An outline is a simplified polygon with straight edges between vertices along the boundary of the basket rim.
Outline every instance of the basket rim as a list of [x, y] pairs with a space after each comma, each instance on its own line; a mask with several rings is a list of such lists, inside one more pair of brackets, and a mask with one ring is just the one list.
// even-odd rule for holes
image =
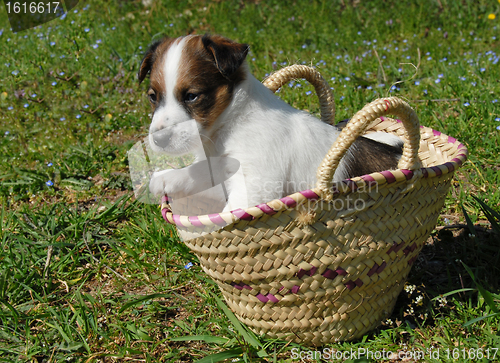
[[[219, 225], [221, 228], [230, 224], [234, 224], [240, 220], [253, 220], [265, 215], [272, 215], [287, 209], [291, 209], [308, 200], [321, 200], [320, 193], [317, 187], [297, 192], [287, 196], [244, 209], [240, 208], [224, 212], [201, 215], [194, 215], [190, 216], [175, 214], [171, 210], [166, 195], [161, 199], [161, 214], [166, 222], [182, 228], [198, 227], [202, 228], [208, 226]], [[458, 154], [451, 160], [439, 165], [427, 167], [422, 167], [416, 170], [400, 169], [377, 172], [332, 183], [333, 195], [337, 196], [354, 192], [358, 189], [367, 185], [371, 187], [403, 181], [408, 181], [420, 173], [423, 178], [433, 178], [452, 173], [460, 168], [468, 158], [468, 149], [458, 140], [441, 132], [420, 124], [420, 131], [429, 132], [438, 137], [447, 138], [449, 144], [456, 145]], [[382, 121], [386, 118], [380, 117]], [[402, 121], [395, 119], [398, 123]]]

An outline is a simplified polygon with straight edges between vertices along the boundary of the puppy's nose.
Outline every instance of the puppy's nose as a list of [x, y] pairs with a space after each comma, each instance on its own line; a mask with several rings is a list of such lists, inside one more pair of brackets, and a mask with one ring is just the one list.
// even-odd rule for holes
[[152, 134], [155, 145], [159, 147], [164, 148], [170, 143], [172, 134], [169, 130], [165, 129], [160, 129], [162, 130], [157, 131]]

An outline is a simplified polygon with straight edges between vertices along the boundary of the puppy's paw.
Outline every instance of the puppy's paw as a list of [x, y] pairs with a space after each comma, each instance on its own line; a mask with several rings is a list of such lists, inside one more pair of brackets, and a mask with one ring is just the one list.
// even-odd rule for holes
[[153, 174], [150, 181], [149, 186], [150, 193], [155, 196], [158, 197], [164, 196], [167, 192], [168, 179], [168, 172], [171, 170], [163, 170], [165, 171], [157, 172], [153, 173]]

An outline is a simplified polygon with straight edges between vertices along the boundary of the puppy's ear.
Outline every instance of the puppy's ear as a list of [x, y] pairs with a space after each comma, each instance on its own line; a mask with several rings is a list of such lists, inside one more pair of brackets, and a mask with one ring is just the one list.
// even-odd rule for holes
[[138, 74], [139, 85], [143, 81], [149, 72], [150, 72], [154, 62], [155, 58], [155, 52], [159, 45], [167, 39], [163, 39], [155, 42], [151, 44], [144, 57], [141, 62], [140, 68]]
[[225, 78], [230, 79], [232, 75], [236, 72], [246, 58], [249, 48], [248, 44], [240, 44], [220, 36], [210, 36], [206, 34], [202, 37], [202, 42], [207, 52], [213, 56], [216, 65], [219, 71]]

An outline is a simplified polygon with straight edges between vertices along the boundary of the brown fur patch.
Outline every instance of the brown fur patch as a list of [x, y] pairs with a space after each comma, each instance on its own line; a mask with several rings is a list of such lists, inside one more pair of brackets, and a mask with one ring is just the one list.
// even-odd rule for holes
[[[207, 49], [202, 39], [206, 37], [196, 36], [188, 39], [182, 54], [175, 93], [177, 100], [184, 105], [187, 112], [198, 122], [206, 128], [210, 127], [215, 121], [230, 104], [235, 86], [246, 78], [241, 65], [244, 59], [232, 65], [233, 70], [221, 74], [218, 63], [230, 63], [229, 56], [232, 52], [241, 52], [241, 45], [218, 36], [211, 37], [211, 44], [218, 44], [219, 48], [224, 48], [224, 53], [218, 62], [211, 49]], [[189, 94], [197, 95], [197, 99], [191, 102], [185, 100]]]
[[152, 44], [146, 54], [141, 63], [139, 74], [139, 81], [142, 82], [149, 72], [150, 74], [150, 83], [148, 93], [152, 90], [156, 96], [156, 103], [151, 103], [154, 110], [160, 103], [162, 98], [166, 91], [165, 86], [162, 64], [163, 64], [164, 58], [169, 49], [176, 39], [169, 38], [165, 38]]
[[402, 152], [402, 142], [400, 146], [394, 146], [383, 143], [364, 137], [359, 137], [349, 151], [349, 161], [346, 166], [349, 178], [387, 170], [393, 170], [397, 169], [398, 162]]

